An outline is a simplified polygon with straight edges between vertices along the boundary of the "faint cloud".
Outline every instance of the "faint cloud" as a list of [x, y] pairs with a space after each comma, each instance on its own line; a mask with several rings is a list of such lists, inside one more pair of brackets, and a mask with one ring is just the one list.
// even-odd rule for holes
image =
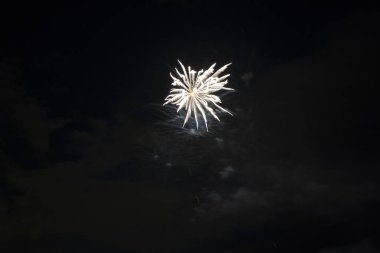
[[225, 167], [223, 170], [222, 169], [219, 173], [221, 179], [227, 179], [232, 175], [234, 174], [235, 170], [233, 167], [229, 166]]
[[264, 209], [266, 209], [269, 204], [268, 198], [269, 196], [265, 193], [256, 192], [243, 187], [241, 187], [229, 194], [223, 195], [214, 191], [207, 194], [204, 198], [204, 202], [197, 208], [194, 210], [200, 215], [205, 215], [214, 218], [218, 216], [229, 215], [234, 214], [238, 215], [238, 214], [247, 210], [255, 210], [259, 212]]
[[250, 84], [252, 79], [253, 79], [254, 76], [252, 72], [248, 72], [244, 73], [241, 77], [241, 78], [244, 83], [246, 87], [249, 87]]
[[380, 252], [376, 248], [373, 243], [370, 239], [366, 239], [359, 243], [346, 246], [329, 249], [327, 249], [319, 251], [319, 253], [373, 253]]

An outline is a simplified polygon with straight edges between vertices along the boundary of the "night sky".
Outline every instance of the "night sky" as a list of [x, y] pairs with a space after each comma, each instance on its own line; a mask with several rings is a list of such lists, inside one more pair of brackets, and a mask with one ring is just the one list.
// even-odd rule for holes
[[[380, 99], [376, 88], [380, 83], [380, 10], [376, 5], [360, 1], [267, 1], [135, 0], [117, 4], [110, 1], [49, 1], [16, 2], [0, 10], [0, 252], [173, 253], [249, 253], [253, 252], [352, 253], [380, 253]], [[218, 112], [221, 122], [216, 121], [209, 115], [209, 132], [195, 128], [193, 117], [183, 129], [181, 116], [171, 106], [161, 106], [170, 89], [172, 80], [169, 75], [178, 65], [177, 59], [197, 70], [204, 69], [216, 62], [217, 68], [231, 62], [229, 85], [235, 92], [221, 92], [222, 106], [231, 110], [234, 116]]]

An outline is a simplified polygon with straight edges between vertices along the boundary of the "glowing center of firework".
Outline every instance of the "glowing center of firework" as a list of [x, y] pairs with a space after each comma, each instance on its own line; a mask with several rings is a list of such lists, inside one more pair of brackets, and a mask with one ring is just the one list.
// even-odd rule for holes
[[196, 93], [196, 91], [194, 90], [191, 91], [187, 94], [190, 96], [194, 96]]

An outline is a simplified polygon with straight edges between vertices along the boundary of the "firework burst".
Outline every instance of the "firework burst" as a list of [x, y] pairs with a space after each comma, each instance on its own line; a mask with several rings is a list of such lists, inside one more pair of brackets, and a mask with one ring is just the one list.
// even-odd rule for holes
[[220, 120], [211, 106], [215, 107], [223, 112], [233, 115], [232, 113], [219, 105], [221, 103], [221, 99], [216, 95], [214, 93], [221, 90], [235, 90], [224, 86], [228, 83], [227, 79], [229, 74], [220, 77], [219, 75], [226, 70], [231, 63], [224, 66], [214, 73], [214, 68], [216, 64], [214, 64], [206, 70], [195, 71], [189, 66], [187, 71], [181, 62], [178, 60], [183, 72], [181, 74], [176, 67], [175, 69], [178, 77], [174, 77], [171, 72], [170, 75], [173, 80], [171, 85], [175, 87], [170, 90], [170, 94], [165, 99], [166, 102], [162, 105], [171, 104], [176, 105], [178, 113], [181, 109], [185, 109], [186, 113], [183, 125], [184, 127], [190, 117], [194, 116], [198, 130], [198, 116], [202, 116], [207, 130], [208, 132], [207, 119], [207, 113], [210, 113], [215, 119]]

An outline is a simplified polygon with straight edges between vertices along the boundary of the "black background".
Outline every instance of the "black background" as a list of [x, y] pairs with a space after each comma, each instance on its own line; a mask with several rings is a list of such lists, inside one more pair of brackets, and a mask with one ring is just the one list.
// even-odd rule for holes
[[[63, 1], [15, 3], [1, 8], [0, 77], [0, 252], [296, 252], [338, 253], [343, 252], [378, 252], [380, 198], [379, 193], [379, 93], [375, 90], [379, 84], [379, 10], [375, 4], [331, 1], [226, 1], [147, 0], [116, 3], [108, 1], [79, 1], [75, 4]], [[178, 66], [177, 59], [197, 70], [208, 67], [216, 61], [218, 67], [231, 62], [229, 84], [236, 92], [222, 96], [223, 106], [231, 110], [235, 116], [221, 115], [221, 123], [210, 120], [210, 132], [194, 131], [191, 124], [183, 129], [173, 108], [161, 106], [170, 88], [170, 72]]]

